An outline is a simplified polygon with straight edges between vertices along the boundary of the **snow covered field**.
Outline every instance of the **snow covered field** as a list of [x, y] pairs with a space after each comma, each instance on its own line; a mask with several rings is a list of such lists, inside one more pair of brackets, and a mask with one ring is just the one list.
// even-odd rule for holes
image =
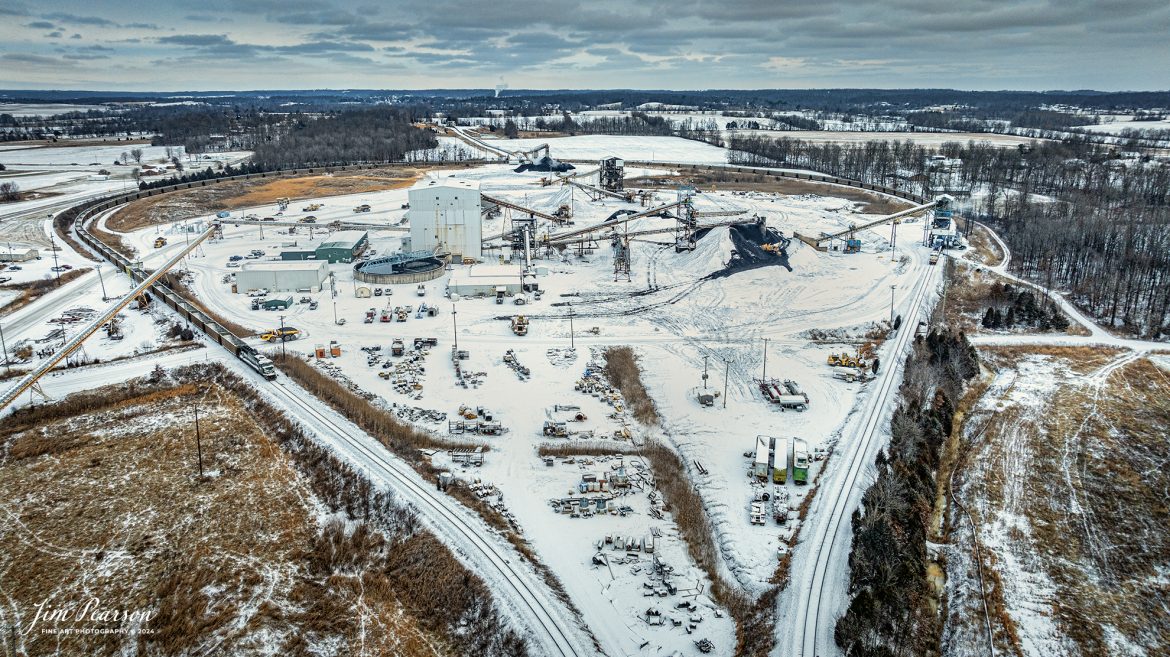
[[549, 143], [555, 158], [570, 160], [597, 160], [615, 155], [630, 160], [694, 163], [727, 163], [727, 151], [716, 146], [679, 137], [653, 136], [582, 135], [547, 139], [508, 139], [492, 140], [488, 134], [484, 139], [487, 143], [512, 151], [534, 148], [544, 143]]

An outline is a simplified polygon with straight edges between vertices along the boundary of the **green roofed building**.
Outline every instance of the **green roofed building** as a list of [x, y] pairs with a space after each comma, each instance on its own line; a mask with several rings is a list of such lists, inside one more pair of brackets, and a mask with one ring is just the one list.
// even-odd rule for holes
[[332, 235], [315, 250], [316, 259], [326, 261], [331, 264], [338, 263], [351, 263], [368, 247], [368, 232], [354, 230], [337, 232]]

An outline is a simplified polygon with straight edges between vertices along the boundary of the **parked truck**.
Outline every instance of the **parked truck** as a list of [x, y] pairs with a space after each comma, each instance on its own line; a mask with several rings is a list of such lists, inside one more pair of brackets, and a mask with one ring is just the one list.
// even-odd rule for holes
[[808, 484], [809, 454], [806, 441], [796, 438], [792, 440], [793, 448], [793, 481], [798, 485]]
[[524, 315], [513, 316], [511, 323], [511, 327], [514, 333], [519, 336], [523, 336], [527, 334], [529, 321]]
[[773, 438], [772, 453], [772, 462], [773, 484], [784, 484], [787, 482], [788, 470], [788, 462], [789, 448], [787, 439], [781, 439]]
[[167, 241], [166, 238], [159, 236], [154, 241], [154, 248], [161, 248], [167, 245]]
[[391, 352], [393, 356], [402, 356], [404, 353], [404, 342], [400, 339], [394, 339], [391, 344]]

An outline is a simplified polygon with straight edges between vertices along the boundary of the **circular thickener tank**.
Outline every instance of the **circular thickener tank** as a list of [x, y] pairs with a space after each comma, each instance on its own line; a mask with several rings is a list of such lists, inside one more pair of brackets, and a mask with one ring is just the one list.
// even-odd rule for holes
[[402, 254], [360, 262], [354, 265], [354, 275], [356, 280], [367, 283], [379, 285], [387, 285], [417, 283], [432, 280], [443, 275], [448, 256], [425, 253]]

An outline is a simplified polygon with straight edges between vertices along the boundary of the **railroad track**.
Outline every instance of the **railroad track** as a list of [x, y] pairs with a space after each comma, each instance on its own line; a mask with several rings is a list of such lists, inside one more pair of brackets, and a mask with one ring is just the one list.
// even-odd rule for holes
[[823, 491], [832, 491], [837, 495], [829, 504], [830, 514], [821, 525], [821, 531], [816, 532], [814, 540], [814, 567], [810, 587], [800, 593], [801, 598], [797, 602], [798, 626], [792, 653], [804, 657], [816, 657], [826, 654], [818, 650], [819, 635], [828, 629], [831, 642], [833, 618], [822, 621], [821, 615], [827, 606], [823, 604], [827, 576], [836, 545], [836, 540], [844, 523], [851, 515], [849, 508], [850, 495], [868, 464], [870, 449], [878, 435], [889, 399], [901, 379], [896, 373], [914, 336], [922, 301], [932, 287], [929, 283], [934, 280], [934, 268], [924, 264], [924, 272], [912, 290], [910, 308], [903, 320], [890, 355], [891, 362], [871, 401], [865, 417], [852, 443], [852, 452], [843, 475], [840, 479], [820, 485]]
[[514, 593], [510, 598], [523, 606], [534, 630], [538, 629], [549, 638], [542, 654], [575, 657], [582, 655], [571, 635], [565, 629], [565, 622], [559, 622], [548, 609], [549, 603], [526, 582], [525, 572], [519, 569], [493, 544], [482, 536], [485, 528], [476, 526], [455, 509], [447, 497], [417, 480], [418, 475], [409, 467], [368, 446], [326, 415], [301, 399], [298, 394], [280, 381], [271, 387], [289, 406], [299, 408], [310, 420], [305, 424], [323, 426], [352, 449], [353, 453], [378, 468], [379, 472], [398, 486], [391, 489], [400, 495], [407, 496], [426, 518], [440, 520], [454, 532], [454, 537], [478, 552]]

